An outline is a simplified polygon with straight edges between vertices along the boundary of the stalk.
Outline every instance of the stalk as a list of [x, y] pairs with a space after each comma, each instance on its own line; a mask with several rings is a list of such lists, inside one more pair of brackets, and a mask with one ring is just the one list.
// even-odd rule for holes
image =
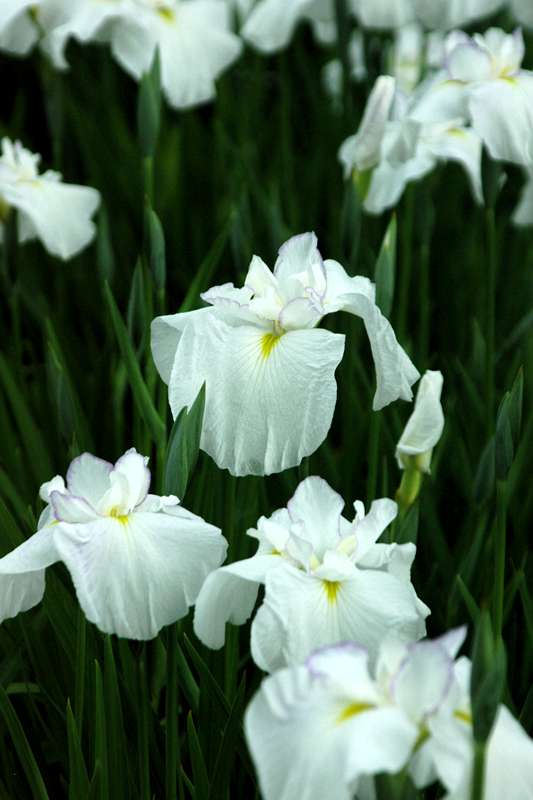
[[471, 795], [471, 800], [483, 800], [484, 794], [484, 778], [485, 756], [486, 746], [485, 742], [480, 742], [474, 741], [474, 758]]
[[166, 800], [177, 800], [178, 794], [177, 790], [178, 782], [178, 751], [179, 747], [178, 736], [178, 693], [177, 660], [178, 625], [174, 624], [168, 627], [167, 636], [166, 706], [166, 757], [165, 768]]
[[506, 481], [498, 480], [496, 488], [496, 519], [495, 542], [495, 579], [494, 602], [494, 632], [496, 639], [501, 638], [503, 622], [505, 591], [506, 536], [507, 498], [507, 492]]
[[495, 359], [495, 317], [496, 293], [497, 253], [495, 212], [493, 207], [487, 207], [485, 213], [486, 238], [487, 246], [487, 277], [486, 308], [486, 353], [485, 376], [485, 389], [487, 408], [487, 436], [492, 435], [494, 417], [495, 399], [494, 373]]
[[367, 503], [370, 504], [376, 497], [378, 476], [379, 456], [379, 446], [381, 427], [381, 412], [371, 412], [369, 444], [369, 455], [367, 485]]

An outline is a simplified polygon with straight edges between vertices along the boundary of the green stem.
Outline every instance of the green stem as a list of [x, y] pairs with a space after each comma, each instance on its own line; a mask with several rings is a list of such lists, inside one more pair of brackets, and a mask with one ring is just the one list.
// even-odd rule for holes
[[379, 455], [379, 446], [381, 426], [381, 412], [371, 412], [369, 442], [369, 459], [368, 466], [367, 489], [366, 496], [369, 505], [376, 497], [378, 477]]
[[396, 494], [396, 500], [400, 509], [400, 514], [406, 513], [416, 500], [418, 496], [422, 484], [423, 474], [415, 467], [408, 467], [403, 473], [401, 482]]
[[178, 694], [177, 661], [178, 625], [174, 624], [168, 627], [167, 636], [167, 664], [166, 689], [166, 800], [177, 800], [178, 772]]
[[496, 638], [501, 637], [503, 622], [505, 587], [506, 540], [507, 491], [506, 482], [499, 480], [496, 487], [496, 518], [495, 541], [495, 581], [494, 604], [494, 633]]
[[484, 794], [485, 751], [486, 746], [484, 742], [474, 742], [474, 758], [471, 795], [471, 800], [483, 800]]
[[401, 229], [402, 234], [401, 241], [401, 251], [402, 255], [399, 287], [398, 316], [398, 330], [401, 343], [405, 340], [407, 333], [407, 322], [409, 298], [411, 288], [413, 239], [414, 197], [414, 187], [408, 187], [406, 191], [403, 221]]
[[420, 278], [419, 282], [420, 294], [420, 340], [419, 349], [421, 366], [425, 368], [427, 364], [429, 353], [430, 323], [430, 281], [429, 274], [430, 252], [429, 242], [425, 241], [421, 247], [420, 262]]
[[74, 713], [78, 732], [81, 737], [83, 723], [85, 692], [86, 670], [86, 619], [81, 607], [78, 611], [77, 624], [76, 655], [76, 669], [75, 682]]
[[139, 699], [138, 708], [138, 749], [140, 756], [139, 760], [140, 796], [141, 800], [151, 800], [150, 771], [149, 738], [149, 720], [151, 711], [147, 686], [146, 665], [146, 645], [143, 645], [143, 650], [139, 661], [138, 674]]
[[486, 309], [486, 354], [485, 377], [485, 389], [487, 408], [487, 435], [491, 436], [493, 428], [495, 401], [494, 369], [495, 363], [495, 317], [496, 295], [497, 257], [496, 226], [494, 208], [488, 207], [485, 212], [486, 237], [487, 245], [487, 278]]

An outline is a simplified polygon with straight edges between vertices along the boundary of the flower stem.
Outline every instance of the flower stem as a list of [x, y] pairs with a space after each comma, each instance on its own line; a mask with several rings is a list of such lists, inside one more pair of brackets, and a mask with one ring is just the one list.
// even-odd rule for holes
[[167, 637], [166, 709], [166, 800], [177, 800], [178, 768], [178, 689], [177, 664], [178, 625], [174, 624], [168, 627]]
[[496, 487], [496, 517], [495, 540], [495, 580], [494, 603], [494, 633], [496, 638], [501, 637], [503, 624], [505, 585], [506, 540], [507, 491], [506, 490], [506, 481], [498, 480]]
[[143, 649], [138, 666], [138, 750], [140, 755], [139, 762], [139, 795], [141, 800], [150, 800], [151, 796], [150, 779], [149, 732], [150, 705], [147, 688], [146, 661], [146, 645], [143, 645]]
[[485, 742], [480, 742], [474, 741], [474, 757], [471, 794], [471, 800], [483, 800], [484, 794], [484, 778], [485, 756], [485, 750], [486, 746]]
[[371, 412], [370, 426], [369, 445], [368, 478], [367, 476], [367, 503], [370, 504], [376, 497], [378, 475], [379, 457], [379, 445], [381, 425], [381, 412]]
[[494, 373], [495, 357], [495, 316], [496, 294], [497, 256], [496, 228], [494, 208], [488, 207], [485, 212], [485, 216], [487, 251], [487, 279], [486, 310], [486, 351], [485, 374], [485, 389], [487, 408], [487, 436], [492, 434], [493, 426], [495, 399]]
[[423, 474], [417, 468], [411, 467], [403, 471], [402, 479], [395, 498], [400, 510], [401, 514], [405, 513], [417, 499], [422, 484]]
[[401, 246], [401, 267], [399, 287], [398, 314], [398, 329], [400, 341], [404, 342], [407, 332], [407, 320], [412, 270], [414, 199], [414, 187], [408, 185], [405, 195], [405, 207], [403, 219]]

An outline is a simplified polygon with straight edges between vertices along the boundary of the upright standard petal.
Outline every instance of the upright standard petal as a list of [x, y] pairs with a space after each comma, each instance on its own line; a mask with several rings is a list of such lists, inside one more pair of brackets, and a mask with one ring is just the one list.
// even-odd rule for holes
[[221, 319], [205, 315], [192, 325], [186, 327], [178, 345], [169, 387], [169, 400], [174, 417], [184, 407], [190, 405], [205, 381], [206, 387], [206, 401], [201, 446], [221, 468], [228, 468], [233, 475], [270, 474], [299, 464], [304, 457], [314, 452], [324, 439], [330, 427], [336, 400], [336, 385], [334, 374], [344, 352], [344, 336], [320, 329], [291, 331], [276, 337], [266, 329], [245, 325], [231, 327]]
[[329, 486], [325, 480], [316, 476], [311, 476], [300, 483], [295, 493], [287, 505], [290, 518], [293, 523], [303, 523], [305, 527], [306, 540], [310, 542], [316, 555], [322, 556], [326, 549], [336, 547], [340, 537], [340, 524], [341, 514], [345, 504], [343, 498]]
[[45, 569], [60, 559], [53, 541], [53, 527], [49, 525], [40, 530], [14, 550], [0, 559], [0, 622], [13, 617], [19, 613], [30, 609], [41, 601], [45, 591]]
[[194, 603], [206, 576], [224, 560], [227, 544], [219, 530], [181, 508], [176, 514], [137, 512], [125, 517], [104, 517], [92, 522], [76, 525], [61, 523], [54, 528], [54, 540], [58, 552], [71, 574], [79, 601], [88, 619], [104, 632], [134, 639], [146, 640], [155, 637], [161, 628], [183, 617]]
[[354, 169], [361, 172], [371, 169], [380, 161], [382, 142], [384, 137], [386, 125], [389, 119], [395, 92], [395, 78], [388, 76], [379, 76], [370, 94], [359, 129], [356, 135], [346, 140], [339, 150], [339, 159], [344, 168], [345, 176], [348, 177]]

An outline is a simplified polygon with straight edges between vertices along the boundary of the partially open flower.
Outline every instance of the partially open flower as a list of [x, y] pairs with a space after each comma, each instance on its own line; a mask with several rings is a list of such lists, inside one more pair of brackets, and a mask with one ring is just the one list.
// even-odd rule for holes
[[155, 637], [161, 628], [185, 616], [195, 601], [205, 577], [224, 560], [227, 544], [219, 530], [180, 506], [176, 496], [161, 497], [149, 494], [150, 476], [146, 458], [130, 449], [113, 465], [87, 453], [75, 459], [70, 465], [65, 482], [59, 475], [41, 487], [41, 496], [48, 504], [40, 517], [38, 533], [0, 560], [0, 622], [32, 607], [42, 600], [45, 587], [45, 569], [57, 561], [63, 561], [71, 575], [79, 602], [87, 618], [104, 632], [128, 638], [145, 640]]
[[40, 156], [32, 153], [17, 142], [4, 138], [2, 142], [2, 152], [0, 158], [0, 238], [3, 225], [11, 208], [18, 210], [18, 237], [21, 242], [38, 237], [50, 253], [64, 259], [70, 259], [88, 245], [95, 235], [95, 227], [91, 219], [100, 203], [100, 194], [93, 188], [63, 183], [60, 173], [49, 171], [40, 174], [38, 168]]
[[342, 358], [345, 337], [317, 327], [324, 316], [341, 309], [363, 318], [378, 376], [373, 408], [378, 409], [399, 398], [412, 399], [411, 385], [420, 376], [394, 336], [394, 331], [375, 303], [375, 286], [365, 277], [349, 277], [338, 262], [321, 259], [315, 235], [310, 233], [291, 238], [280, 250], [273, 273], [259, 257], [253, 257], [243, 288], [236, 288], [231, 284], [215, 287], [201, 295], [210, 307], [187, 313], [158, 317], [152, 324], [152, 353], [161, 377], [169, 386], [169, 401], [174, 417], [193, 402], [204, 382], [207, 388], [201, 446], [221, 468], [228, 468], [234, 475], [269, 474], [295, 466], [322, 443], [331, 425], [336, 399], [335, 370]]
[[413, 411], [405, 427], [396, 449], [396, 458], [401, 469], [413, 468], [425, 473], [430, 473], [431, 458], [433, 449], [441, 437], [444, 426], [444, 416], [440, 400], [442, 391], [443, 377], [441, 372], [428, 370], [421, 379], [418, 388]]
[[258, 550], [252, 558], [224, 566], [209, 576], [198, 598], [194, 620], [195, 632], [204, 643], [213, 648], [222, 647], [226, 623], [243, 624], [252, 613], [260, 584], [265, 586], [264, 599], [252, 622], [251, 649], [254, 660], [263, 670], [272, 671], [286, 664], [300, 663], [317, 647], [346, 640], [355, 640], [365, 645], [374, 657], [381, 641], [388, 632], [394, 631], [399, 639], [410, 642], [425, 634], [424, 620], [430, 611], [417, 597], [410, 581], [410, 570], [416, 551], [415, 545], [378, 544], [377, 540], [397, 514], [396, 504], [387, 498], [375, 501], [366, 515], [362, 502], [355, 502], [355, 517], [351, 523], [342, 514], [344, 502], [320, 477], [309, 477], [301, 483], [286, 508], [278, 510], [268, 518], [261, 517], [256, 528], [247, 533], [259, 541]]

